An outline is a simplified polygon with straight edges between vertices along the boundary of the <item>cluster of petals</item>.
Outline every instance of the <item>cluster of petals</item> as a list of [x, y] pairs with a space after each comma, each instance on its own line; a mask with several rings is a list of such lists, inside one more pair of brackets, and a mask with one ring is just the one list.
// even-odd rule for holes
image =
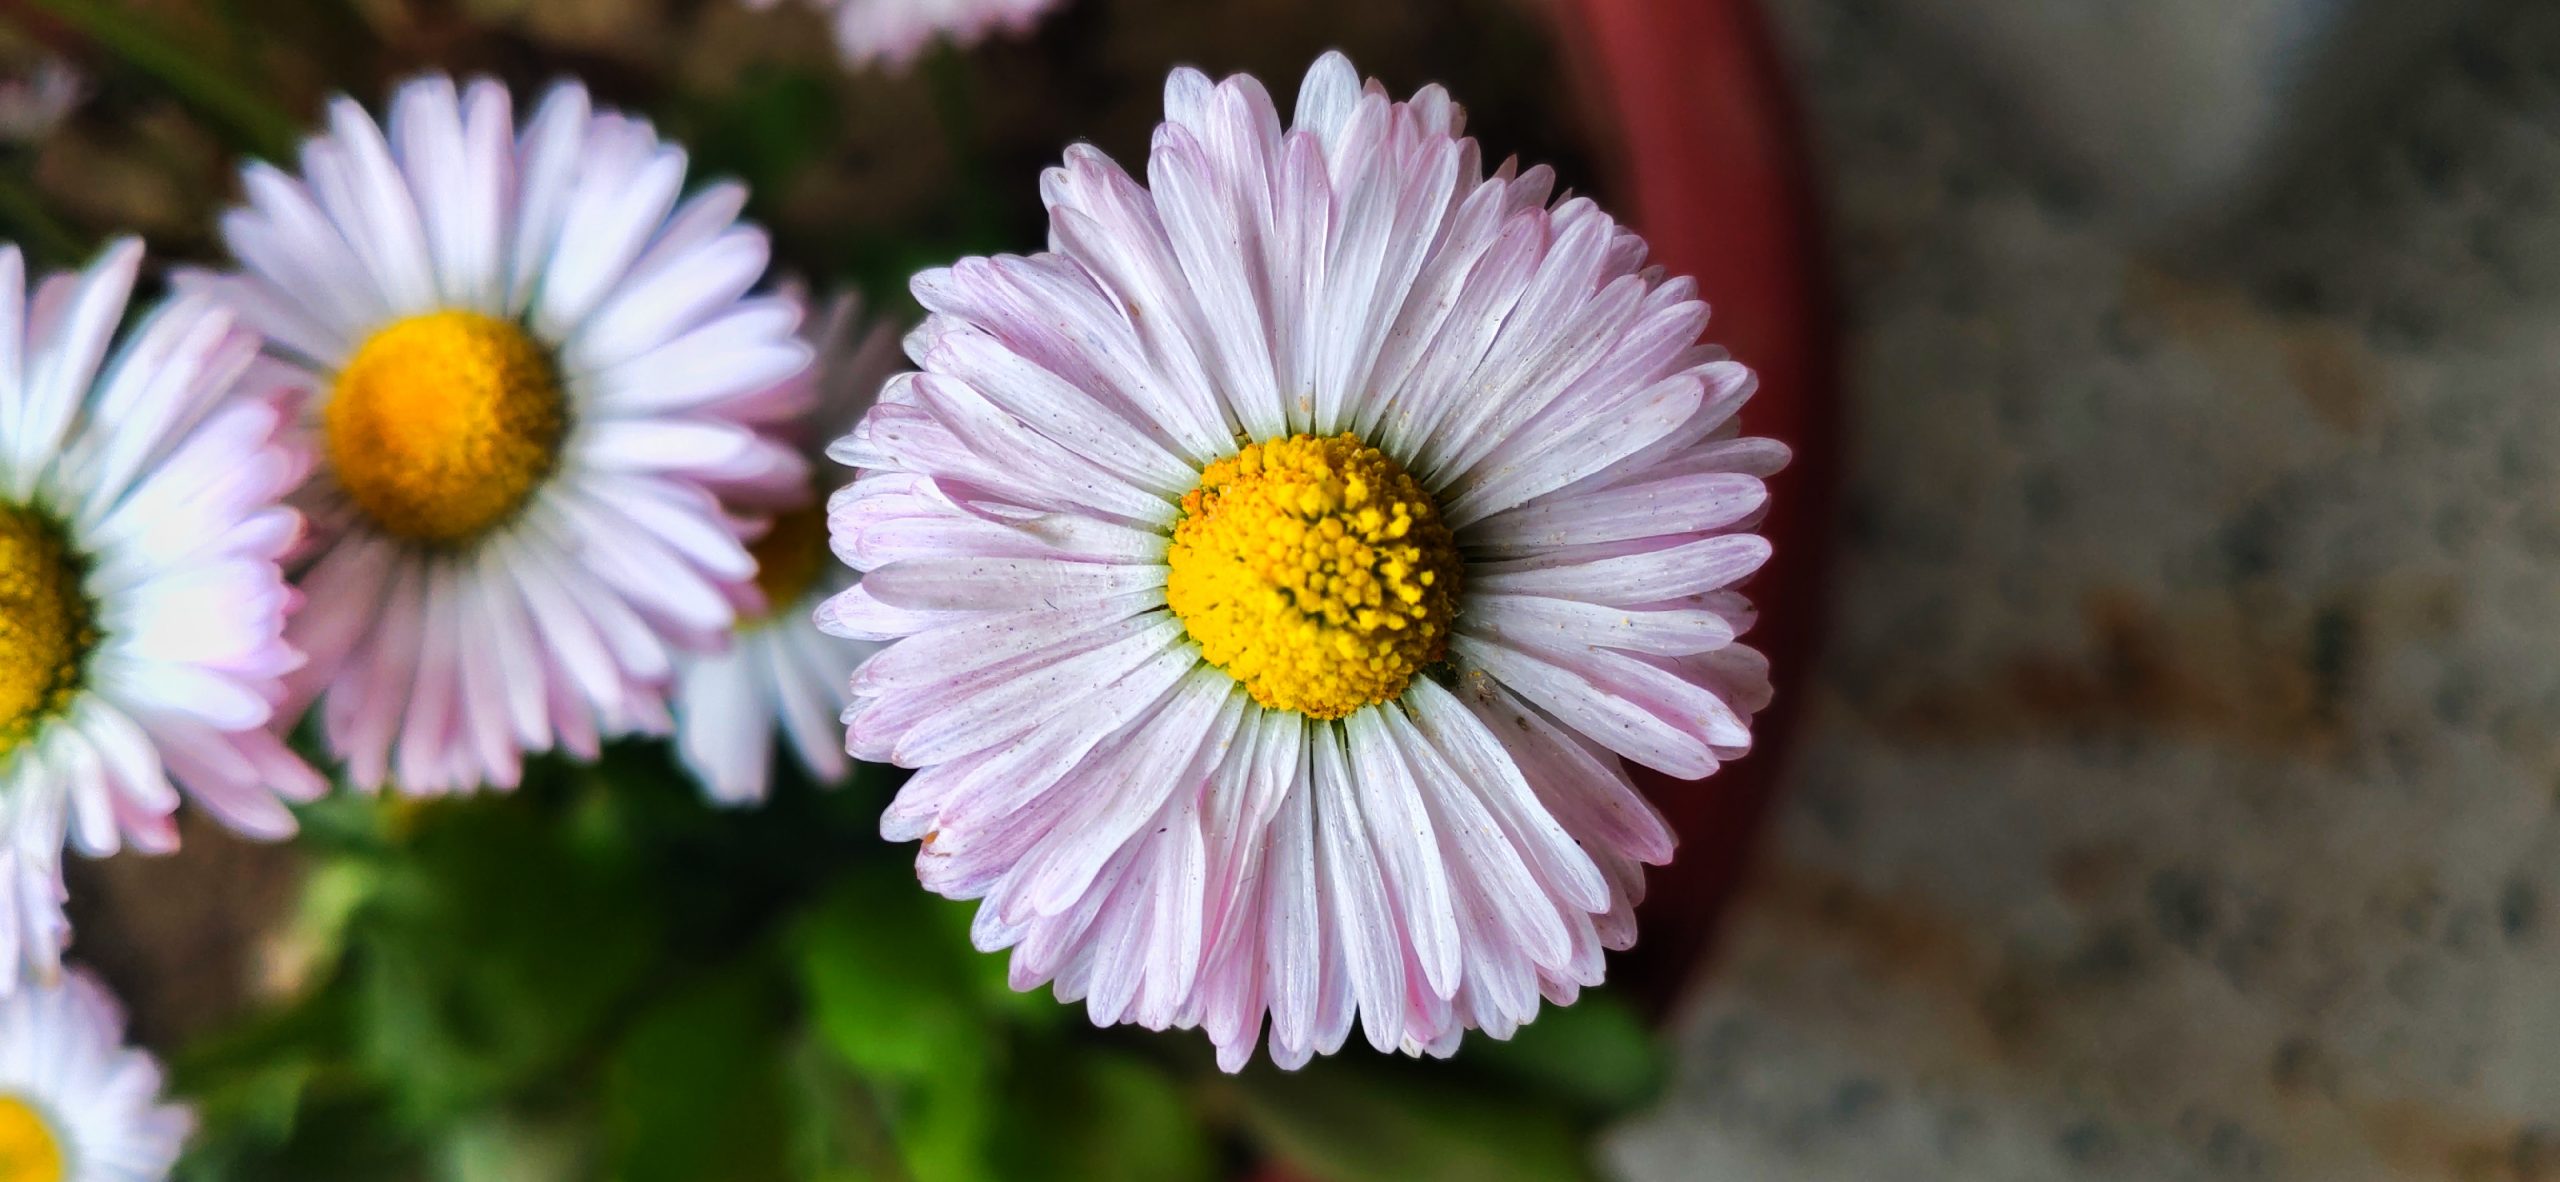
[[[837, 550], [864, 578], [821, 610], [822, 628], [886, 645], [856, 672], [847, 738], [854, 754], [918, 769], [883, 819], [888, 838], [920, 841], [919, 876], [940, 894], [981, 901], [972, 935], [983, 950], [1011, 950], [1013, 983], [1084, 1001], [1095, 1022], [1204, 1028], [1232, 1070], [1267, 1036], [1273, 1059], [1290, 1066], [1341, 1046], [1355, 1022], [1377, 1048], [1449, 1054], [1469, 1028], [1500, 1036], [1602, 979], [1604, 951], [1631, 943], [1644, 866], [1669, 859], [1674, 837], [1629, 779], [1629, 764], [1695, 779], [1749, 747], [1748, 717], [1769, 699], [1766, 661], [1738, 640], [1754, 613], [1735, 588], [1769, 553], [1753, 530], [1785, 448], [1735, 427], [1753, 375], [1701, 340], [1708, 316], [1692, 282], [1647, 265], [1645, 242], [1583, 198], [1557, 198], [1547, 169], [1486, 168], [1456, 106], [1435, 86], [1399, 102], [1330, 54], [1306, 75], [1289, 124], [1256, 80], [1174, 72], [1141, 183], [1093, 148], [1077, 147], [1041, 181], [1052, 235], [1045, 254], [969, 259], [914, 280], [928, 317], [907, 342], [915, 365], [833, 454], [863, 471], [831, 511]], [[1263, 706], [1203, 655], [1165, 601], [1168, 537], [1203, 470], [1248, 442], [1347, 432], [1377, 447], [1430, 491], [1465, 568], [1445, 659], [1395, 696], [1330, 722]]]
[[[143, 256], [139, 242], [123, 240], [81, 272], [50, 276], [30, 289], [19, 249], [0, 246], [0, 509], [17, 537], [29, 527], [58, 537], [59, 555], [16, 543], [0, 576], [11, 596], [10, 647], [0, 655], [13, 680], [30, 676], [29, 663], [61, 662], [51, 702], [24, 708], [0, 749], [0, 994], [13, 989], [23, 969], [50, 980], [70, 937], [61, 862], [66, 845], [88, 856], [175, 850], [180, 791], [228, 827], [257, 838], [283, 838], [296, 828], [284, 802], [314, 799], [326, 784], [272, 732], [301, 656], [285, 639], [286, 616], [298, 601], [277, 564], [302, 535], [302, 518], [284, 502], [309, 468], [308, 454], [291, 443], [287, 410], [276, 396], [242, 384], [259, 342], [213, 301], [182, 297], [158, 305], [118, 339]], [[28, 586], [66, 573], [85, 636], [29, 641]]]
[[[755, 550], [806, 585], [776, 588], [772, 571], [761, 571], [769, 600], [761, 616], [741, 619], [728, 648], [680, 657], [673, 705], [678, 756], [711, 800], [728, 806], [758, 803], [768, 795], [777, 734], [803, 770], [821, 785], [842, 781], [851, 769], [841, 741], [840, 714], [849, 703], [847, 670], [874, 647], [827, 636], [812, 621], [819, 604], [852, 584], [853, 574], [826, 553], [823, 502], [851, 475], [825, 459], [824, 448], [868, 410], [883, 382], [899, 367], [895, 330], [864, 316], [859, 299], [843, 295], [804, 321], [804, 333], [816, 360], [791, 380], [783, 404], [794, 409], [783, 433], [813, 468], [813, 481], [800, 502], [786, 505]], [[794, 284], [783, 295], [796, 301], [807, 298]]]
[[720, 182], [686, 193], [687, 156], [640, 118], [593, 106], [582, 86], [555, 85], [519, 127], [504, 86], [428, 76], [400, 88], [382, 125], [346, 98], [331, 104], [327, 130], [303, 145], [298, 176], [261, 162], [243, 172], [248, 203], [221, 221], [238, 270], [181, 276], [182, 285], [228, 303], [269, 339], [273, 381], [296, 392], [301, 429], [317, 437], [336, 373], [370, 338], [407, 318], [458, 309], [520, 328], [555, 364], [568, 422], [553, 467], [514, 517], [463, 545], [423, 545], [376, 527], [324, 462], [300, 496], [316, 535], [295, 576], [310, 604], [293, 619], [292, 638], [312, 659], [294, 681], [297, 702], [317, 699], [325, 736], [355, 785], [434, 794], [517, 783], [525, 754], [558, 748], [591, 759], [605, 736], [669, 731], [667, 700], [680, 654], [721, 648], [740, 613], [761, 610], [746, 542], [759, 510], [802, 495], [807, 466], [774, 429], [810, 350], [797, 336], [798, 304], [750, 292], [764, 275], [770, 247], [763, 231], [739, 222], [744, 186]]
[[[380, 121], [341, 98], [291, 170], [256, 162], [220, 231], [238, 265], [191, 273], [116, 343], [142, 255], [133, 242], [30, 290], [16, 248], [0, 249], [0, 740], [0, 995], [0, 1102], [33, 1095], [105, 1179], [158, 1177], [186, 1128], [95, 982], [64, 974], [63, 853], [173, 849], [180, 793], [243, 834], [280, 838], [325, 783], [281, 738], [308, 708], [351, 784], [433, 794], [518, 783], [528, 755], [595, 757], [608, 736], [662, 733], [715, 801], [762, 800], [778, 735], [818, 780], [841, 778], [849, 756], [916, 769], [881, 821], [934, 892], [979, 902], [972, 940], [1102, 1023], [1203, 1029], [1230, 1071], [1261, 1049], [1292, 1068], [1361, 1034], [1378, 1049], [1450, 1055], [1471, 1029], [1499, 1038], [1599, 981], [1673, 835], [1630, 778], [1635, 767], [1695, 780], [1744, 752], [1771, 690], [1741, 586], [1770, 553], [1756, 528], [1785, 447], [1739, 430], [1754, 376], [1710, 344], [1696, 284], [1649, 264], [1644, 240], [1538, 168], [1490, 167], [1437, 86], [1400, 101], [1332, 54], [1308, 71], [1288, 119], [1255, 79], [1174, 71], [1142, 179], [1082, 145], [1041, 178], [1049, 249], [923, 272], [906, 373], [846, 302], [806, 330], [797, 293], [758, 295], [770, 252], [735, 183], [689, 187], [685, 152], [564, 82], [520, 121], [505, 87], [430, 75], [403, 86]], [[851, 59], [906, 64], [933, 40], [1027, 26], [1052, 0], [825, 0]], [[345, 444], [332, 408], [363, 403], [423, 436], [449, 365], [491, 393], [498, 440], [430, 441], [428, 464]], [[771, 551], [820, 510], [840, 568], [779, 580]], [[484, 516], [386, 511], [379, 482], [490, 500]], [[1224, 532], [1177, 553], [1175, 532], [1212, 501], [1273, 515]], [[1282, 650], [1320, 594], [1364, 596], [1318, 644]], [[1290, 495], [1201, 494], [1285, 452]], [[385, 340], [438, 361], [357, 380]], [[1299, 529], [1344, 505], [1372, 514], [1349, 541]], [[1257, 554], [1304, 557], [1289, 588], [1261, 587]], [[1187, 552], [1233, 564], [1166, 591]], [[1329, 572], [1321, 561], [1358, 551], [1392, 570]], [[1353, 496], [1328, 492], [1335, 462], [1360, 464]], [[517, 395], [551, 400], [519, 430]], [[1183, 600], [1223, 620], [1215, 643]]]
[[104, 986], [84, 971], [71, 970], [51, 984], [30, 987], [0, 1001], [0, 1118], [8, 1122], [9, 1149], [42, 1156], [0, 1162], [37, 1178], [58, 1177], [67, 1182], [161, 1182], [173, 1167], [194, 1121], [188, 1110], [160, 1102], [164, 1074], [150, 1055], [124, 1044], [124, 1012]]

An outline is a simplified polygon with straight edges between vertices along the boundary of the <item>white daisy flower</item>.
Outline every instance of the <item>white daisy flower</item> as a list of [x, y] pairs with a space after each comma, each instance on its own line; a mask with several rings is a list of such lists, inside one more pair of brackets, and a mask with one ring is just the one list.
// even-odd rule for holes
[[[828, 13], [843, 59], [853, 66], [883, 65], [900, 71], [914, 64], [937, 40], [945, 39], [966, 48], [997, 32], [1025, 34], [1060, 0], [808, 0]], [[773, 7], [778, 0], [745, 0], [750, 8], [761, 10]]]
[[1400, 104], [1330, 54], [1306, 76], [1290, 129], [1255, 80], [1173, 73], [1143, 187], [1096, 150], [1075, 147], [1043, 180], [1052, 252], [966, 261], [914, 281], [930, 317], [907, 341], [922, 372], [899, 376], [836, 457], [865, 470], [831, 515], [839, 550], [866, 574], [819, 617], [837, 634], [891, 642], [855, 674], [851, 752], [919, 769], [883, 820], [892, 840], [922, 839], [921, 879], [952, 898], [983, 898], [974, 933], [982, 949], [1011, 949], [1018, 988], [1049, 981], [1098, 1021], [1205, 1027], [1231, 1070], [1250, 1058], [1268, 1015], [1273, 1058], [1292, 1067], [1342, 1044], [1356, 1015], [1375, 1047], [1449, 1054], [1469, 1027], [1499, 1036], [1603, 977], [1602, 949], [1628, 946], [1645, 865], [1669, 859], [1674, 836], [1631, 784], [1622, 760], [1695, 779], [1742, 752], [1769, 693], [1764, 660], [1737, 641], [1753, 612], [1733, 589], [1770, 551], [1752, 529], [1784, 447], [1736, 433], [1752, 374], [1699, 340], [1708, 316], [1692, 282], [1646, 266], [1644, 243], [1583, 198], [1551, 203], [1547, 170], [1484, 172], [1457, 107], [1435, 86]]
[[326, 785], [267, 729], [300, 657], [282, 638], [294, 597], [276, 563], [301, 534], [301, 517], [282, 502], [308, 469], [307, 457], [282, 441], [287, 413], [275, 400], [234, 393], [258, 342], [211, 301], [179, 297], [150, 313], [110, 352], [143, 256], [139, 241], [123, 240], [82, 273], [50, 276], [29, 293], [18, 248], [0, 244], [0, 993], [13, 988], [23, 964], [49, 979], [69, 938], [60, 861], [66, 843], [88, 856], [177, 848], [172, 782], [229, 827], [268, 840], [293, 833], [296, 821], [281, 801], [313, 799]]
[[173, 1166], [194, 1123], [186, 1110], [161, 1103], [162, 1071], [147, 1053], [124, 1046], [124, 1016], [111, 994], [85, 972], [73, 971], [55, 985], [30, 987], [0, 1001], [0, 1182], [160, 1182]]
[[822, 455], [826, 444], [868, 410], [884, 380], [899, 367], [896, 333], [885, 325], [867, 325], [855, 299], [837, 299], [810, 334], [817, 361], [795, 381], [793, 431], [811, 465], [813, 481], [799, 504], [776, 516], [769, 530], [750, 545], [766, 611], [740, 622], [729, 650], [680, 657], [673, 705], [679, 756], [710, 797], [721, 804], [753, 803], [765, 799], [777, 729], [814, 780], [841, 781], [850, 769], [842, 747], [839, 715], [850, 702], [845, 670], [875, 647], [819, 633], [811, 618], [821, 603], [853, 582], [851, 573], [830, 558], [825, 508], [828, 496], [844, 482]]
[[428, 76], [401, 88], [384, 132], [351, 100], [332, 103], [328, 131], [305, 144], [299, 178], [259, 162], [243, 171], [249, 205], [225, 215], [221, 229], [242, 267], [235, 275], [189, 277], [237, 307], [305, 398], [303, 420], [323, 460], [303, 498], [319, 541], [297, 580], [312, 602], [292, 631], [313, 662], [296, 691], [319, 696], [326, 735], [357, 785], [429, 793], [517, 783], [522, 755], [559, 746], [591, 757], [601, 734], [666, 731], [665, 697], [678, 651], [718, 648], [741, 610], [756, 611], [753, 562], [711, 488], [731, 490], [731, 505], [785, 505], [805, 488], [805, 466], [788, 446], [759, 432], [784, 381], [807, 362], [792, 303], [748, 296], [768, 261], [765, 234], [738, 221], [744, 188], [714, 183], [685, 198], [686, 155], [638, 118], [592, 107], [581, 86], [558, 84], [518, 130], [503, 86]]

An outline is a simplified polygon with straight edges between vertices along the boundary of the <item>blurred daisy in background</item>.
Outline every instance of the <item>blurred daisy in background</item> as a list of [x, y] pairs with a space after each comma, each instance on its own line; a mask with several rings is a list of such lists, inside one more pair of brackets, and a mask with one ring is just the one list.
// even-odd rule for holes
[[162, 1073], [147, 1053], [124, 1047], [124, 1016], [112, 995], [86, 973], [74, 970], [54, 985], [29, 987], [0, 1002], [0, 1180], [7, 1182], [160, 1182], [175, 1163], [193, 1122], [185, 1109], [161, 1104]]
[[[896, 70], [908, 68], [938, 41], [946, 39], [965, 48], [996, 32], [1025, 33], [1062, 0], [806, 0], [823, 11], [833, 27], [842, 57], [853, 66], [880, 64]], [[761, 10], [773, 7], [779, 0], [745, 0], [749, 7]]]
[[80, 71], [64, 58], [44, 54], [14, 65], [6, 77], [0, 77], [0, 143], [33, 144], [43, 140], [67, 117], [85, 95], [86, 82]]
[[857, 299], [842, 297], [811, 323], [808, 335], [817, 359], [795, 382], [797, 411], [785, 430], [811, 464], [812, 479], [801, 502], [776, 516], [767, 532], [750, 545], [766, 610], [740, 621], [729, 649], [680, 657], [674, 703], [678, 754], [711, 799], [728, 805], [761, 801], [767, 795], [775, 736], [779, 733], [812, 778], [824, 783], [842, 781], [848, 770], [839, 715], [849, 702], [846, 670], [875, 647], [826, 636], [812, 622], [817, 606], [852, 583], [853, 575], [830, 553], [826, 513], [829, 496], [852, 475], [824, 458], [825, 445], [851, 428], [873, 402], [883, 382], [900, 367], [897, 334], [888, 325], [866, 322]]
[[945, 896], [983, 899], [973, 932], [981, 949], [1013, 949], [1012, 981], [1085, 1001], [1094, 1022], [1205, 1027], [1229, 1070], [1249, 1060], [1268, 1015], [1273, 1058], [1290, 1067], [1341, 1046], [1356, 1016], [1375, 1047], [1447, 1055], [1470, 1027], [1499, 1036], [1602, 979], [1602, 950], [1631, 944], [1644, 866], [1669, 859], [1674, 837], [1628, 779], [1626, 761], [1695, 779], [1749, 748], [1749, 718], [1770, 695], [1763, 658], [1735, 641], [1753, 615], [1733, 589], [1770, 551], [1752, 531], [1785, 448], [1735, 430], [1753, 375], [1699, 340], [1708, 316], [1693, 283], [1645, 266], [1646, 245], [1584, 198], [1554, 202], [1546, 169], [1485, 171], [1458, 108], [1435, 86], [1400, 104], [1330, 54], [1306, 75], [1289, 130], [1259, 82], [1175, 71], [1142, 186], [1094, 148], [1076, 147], [1042, 181], [1054, 252], [964, 261], [913, 283], [930, 316], [907, 343], [922, 372], [899, 376], [835, 456], [865, 470], [832, 514], [839, 548], [865, 576], [819, 616], [837, 634], [890, 643], [855, 675], [851, 752], [918, 769], [883, 820], [889, 838], [921, 841], [920, 878]]
[[265, 334], [282, 379], [304, 394], [303, 418], [323, 461], [303, 497], [318, 540], [297, 581], [311, 601], [292, 632], [313, 663], [295, 683], [299, 697], [318, 696], [325, 735], [355, 784], [430, 794], [518, 782], [522, 754], [560, 747], [592, 757], [602, 735], [668, 730], [665, 701], [677, 652], [722, 646], [738, 614], [762, 611], [743, 538], [756, 528], [721, 506], [760, 516], [805, 496], [807, 468], [788, 445], [757, 430], [808, 357], [790, 301], [746, 296], [766, 269], [767, 236], [737, 220], [746, 192], [726, 182], [684, 195], [688, 157], [639, 118], [593, 107], [581, 86], [556, 85], [519, 130], [503, 86], [428, 76], [399, 89], [384, 131], [350, 99], [331, 104], [328, 131], [305, 143], [299, 177], [258, 162], [243, 170], [248, 203], [220, 223], [240, 270], [181, 279], [228, 302]]
[[50, 276], [29, 292], [18, 247], [0, 244], [0, 993], [14, 987], [23, 964], [50, 979], [69, 936], [60, 858], [66, 845], [95, 858], [125, 846], [157, 854], [178, 847], [173, 783], [231, 829], [269, 840], [294, 833], [296, 821], [281, 801], [314, 799], [326, 785], [268, 729], [300, 657], [284, 640], [286, 614], [296, 600], [276, 563], [301, 534], [301, 517], [282, 502], [308, 470], [308, 458], [285, 443], [287, 411], [272, 399], [234, 393], [259, 344], [218, 304], [182, 297], [149, 312], [111, 353], [144, 254], [138, 240], [120, 240], [82, 273]]

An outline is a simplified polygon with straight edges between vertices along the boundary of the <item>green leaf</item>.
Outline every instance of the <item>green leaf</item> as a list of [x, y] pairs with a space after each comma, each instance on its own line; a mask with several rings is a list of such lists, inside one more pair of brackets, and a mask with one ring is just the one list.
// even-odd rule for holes
[[800, 966], [820, 1032], [847, 1063], [866, 1074], [888, 1079], [921, 1080], [951, 1075], [961, 1063], [982, 1067], [989, 1053], [989, 1033], [968, 951], [934, 913], [942, 907], [907, 884], [870, 885], [842, 892], [812, 914], [799, 931]]
[[984, 1163], [993, 1114], [989, 1100], [998, 1032], [982, 1001], [972, 950], [958, 940], [946, 915], [950, 905], [922, 894], [895, 874], [868, 870], [852, 875], [848, 888], [811, 914], [798, 932], [799, 964], [817, 1029], [828, 1047], [865, 1079], [910, 1172], [925, 1182], [959, 1182], [989, 1176]]
[[1107, 1177], [1118, 1182], [1186, 1182], [1216, 1178], [1215, 1147], [1187, 1091], [1155, 1063], [1107, 1050], [1059, 1048], [1038, 1060], [1024, 1064], [1006, 1092], [1009, 1134], [998, 1143], [996, 1176], [1019, 1182], [1076, 1182]]
[[1634, 1012], [1613, 995], [1587, 992], [1576, 1005], [1544, 1007], [1535, 1021], [1521, 1028], [1511, 1040], [1471, 1039], [1463, 1056], [1465, 1067], [1498, 1074], [1587, 1110], [1595, 1119], [1623, 1115], [1644, 1107], [1660, 1093], [1667, 1066], [1661, 1045]]
[[693, 148], [696, 176], [731, 176], [748, 184], [759, 199], [787, 192], [790, 181], [811, 164], [838, 130], [837, 98], [824, 76], [801, 70], [760, 66], [747, 70], [737, 86], [724, 95], [696, 97], [690, 104], [672, 113], [671, 129]]
[[788, 1054], [787, 1069], [795, 1087], [795, 1126], [791, 1144], [796, 1176], [814, 1182], [912, 1182], [913, 1177], [887, 1121], [880, 1094], [818, 1038], [801, 1038]]
[[497, 1116], [463, 1123], [445, 1136], [437, 1182], [550, 1182], [591, 1175], [579, 1129], [558, 1124], [536, 1125]]
[[660, 1001], [638, 1019], [614, 1054], [605, 1075], [604, 1097], [611, 1177], [626, 1182], [782, 1182], [793, 1177], [787, 1167], [786, 1082], [780, 1071], [778, 1015], [787, 1013], [769, 982], [757, 974], [731, 971]]
[[410, 1119], [426, 1124], [471, 1112], [578, 1055], [639, 991], [656, 985], [664, 971], [664, 907], [653, 900], [669, 885], [619, 850], [581, 847], [574, 830], [510, 798], [485, 798], [424, 806], [417, 811], [400, 859], [389, 863], [374, 898], [347, 930], [358, 1002], [356, 1059], [388, 1086]]
[[1350, 1060], [1326, 1060], [1294, 1074], [1259, 1064], [1235, 1080], [1242, 1120], [1263, 1144], [1298, 1170], [1323, 1182], [1570, 1182], [1593, 1177], [1574, 1120], [1557, 1106], [1511, 1089], [1467, 1089], [1453, 1084], [1444, 1065]]
[[293, 1137], [282, 1141], [262, 1130], [226, 1123], [216, 1111], [203, 1111], [206, 1129], [190, 1142], [189, 1150], [172, 1177], [180, 1182], [274, 1182], [278, 1179], [332, 1179], [368, 1182], [428, 1182], [416, 1141], [378, 1107], [359, 1098], [334, 1094], [320, 1094], [304, 1098]]

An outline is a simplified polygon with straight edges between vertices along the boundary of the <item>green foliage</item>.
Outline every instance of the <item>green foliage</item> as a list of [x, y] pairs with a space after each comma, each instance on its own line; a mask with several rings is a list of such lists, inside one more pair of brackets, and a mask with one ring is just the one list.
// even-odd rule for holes
[[788, 1071], [773, 1052], [785, 1030], [776, 1016], [788, 1012], [787, 1001], [753, 966], [727, 966], [711, 978], [650, 1005], [609, 1056], [603, 1094], [611, 1175], [634, 1182], [753, 1182], [788, 1177]]
[[1299, 1167], [1330, 1182], [1538, 1182], [1587, 1178], [1570, 1115], [1540, 1098], [1497, 1092], [1469, 1092], [1417, 1073], [1355, 1070], [1329, 1065], [1296, 1074], [1258, 1069], [1241, 1087], [1243, 1112], [1250, 1127]]
[[1004, 983], [1001, 958], [978, 955], [966, 943], [968, 908], [916, 892], [901, 873], [861, 872], [801, 926], [799, 948], [815, 1026], [828, 1050], [867, 1083], [860, 1100], [889, 1122], [891, 1148], [905, 1174], [922, 1182], [1111, 1178], [1168, 1182], [1212, 1176], [1213, 1138], [1172, 1074], [1156, 1061], [1100, 1046], [1077, 1047], [1056, 1016], [1071, 1013], [1038, 996], [1013, 993]]
[[669, 129], [692, 147], [695, 168], [704, 176], [729, 176], [747, 184], [752, 195], [785, 193], [793, 179], [815, 164], [836, 104], [827, 78], [805, 69], [756, 68], [726, 95], [707, 97], [678, 114], [681, 125]]
[[1635, 1019], [1602, 996], [1547, 1015], [1508, 1044], [1475, 1039], [1455, 1063], [1380, 1058], [1358, 1049], [1292, 1074], [1262, 1064], [1235, 1078], [1217, 1073], [1197, 1035], [1091, 1030], [1078, 1010], [1006, 987], [1003, 960], [968, 946], [969, 908], [916, 890], [902, 850], [870, 832], [889, 785], [870, 778], [831, 793], [788, 778], [765, 809], [727, 812], [704, 805], [657, 745], [631, 744], [589, 769], [541, 762], [519, 793], [430, 804], [340, 798], [305, 814], [314, 862], [295, 936], [315, 962], [300, 1001], [199, 1045], [179, 1061], [178, 1088], [200, 1106], [206, 1129], [180, 1176], [193, 1182], [551, 1182], [602, 1177], [624, 1182], [1183, 1182], [1229, 1176], [1267, 1152], [1326, 1182], [1426, 1179], [1569, 1180], [1587, 1177], [1584, 1138], [1602, 1120], [1650, 1098], [1660, 1063]]
[[817, 1031], [827, 1047], [867, 1083], [867, 1097], [894, 1124], [894, 1148], [910, 1174], [923, 1182], [951, 1182], [984, 1176], [992, 1110], [983, 1101], [1000, 1063], [999, 1029], [980, 993], [959, 928], [942, 920], [951, 908], [916, 891], [883, 891], [895, 876], [865, 869], [816, 910], [800, 928], [799, 961]]
[[1650, 1103], [1662, 1087], [1664, 1064], [1659, 1047], [1633, 1011], [1605, 996], [1569, 1007], [1543, 1009], [1538, 1019], [1507, 1041], [1482, 1040], [1469, 1052], [1470, 1065], [1491, 1075], [1507, 1078], [1525, 1092], [1539, 1093], [1594, 1116], [1629, 1111]]
[[1218, 1149], [1194, 1087], [1152, 1061], [1124, 1052], [1050, 1045], [1043, 1056], [1019, 1070], [1001, 1098], [1012, 1130], [992, 1152], [993, 1177], [1038, 1182], [1107, 1178], [1136, 1182], [1164, 1182], [1211, 1177]]

